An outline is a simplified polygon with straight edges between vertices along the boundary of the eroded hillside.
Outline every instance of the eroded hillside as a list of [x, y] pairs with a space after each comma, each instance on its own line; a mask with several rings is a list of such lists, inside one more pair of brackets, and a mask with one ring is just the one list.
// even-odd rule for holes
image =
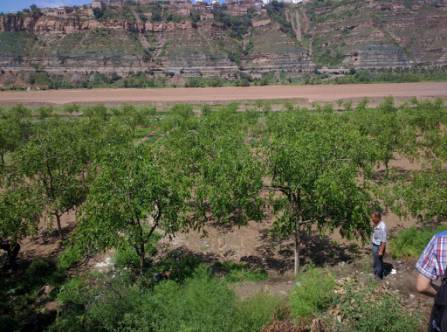
[[286, 5], [275, 3], [264, 6], [254, 0], [246, 0], [242, 3], [223, 6], [209, 6], [185, 2], [175, 5], [161, 5], [157, 2], [142, 5], [108, 6], [101, 8], [82, 7], [53, 10], [34, 10], [0, 16], [0, 85], [4, 88], [24, 88], [30, 86], [48, 88], [112, 85], [123, 86], [199, 85], [202, 80], [209, 85], [221, 85], [231, 81], [244, 85], [256, 80], [262, 84], [269, 83], [272, 79], [285, 81], [303, 78], [317, 71], [325, 73], [341, 73], [360, 69], [375, 70], [443, 67], [447, 65], [447, 4], [442, 0], [357, 1], [353, 0], [310, 1], [300, 5]]

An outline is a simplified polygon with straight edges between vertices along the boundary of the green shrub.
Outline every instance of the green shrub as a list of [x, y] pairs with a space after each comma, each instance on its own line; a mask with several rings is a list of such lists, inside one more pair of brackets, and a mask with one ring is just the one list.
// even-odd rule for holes
[[116, 266], [119, 267], [128, 267], [137, 268], [139, 264], [139, 257], [136, 252], [132, 247], [128, 246], [122, 246], [116, 250], [115, 257], [114, 256]]
[[40, 258], [36, 258], [28, 267], [25, 273], [25, 277], [28, 278], [35, 278], [47, 274], [50, 267], [50, 266], [49, 262], [45, 260]]
[[234, 282], [251, 281], [255, 282], [265, 280], [267, 279], [267, 274], [265, 271], [248, 269], [249, 268], [242, 264], [238, 264], [230, 262], [226, 262], [221, 264], [220, 268], [224, 271], [225, 274], [224, 279], [228, 282]]
[[[166, 281], [159, 284], [151, 291], [144, 291], [134, 297], [134, 302], [139, 304], [134, 310], [127, 310], [121, 322], [115, 326], [115, 330], [128, 331], [156, 331], [160, 332], [183, 331], [233, 331], [234, 318], [236, 314], [235, 295], [226, 285], [223, 281], [211, 277], [205, 267], [200, 267], [195, 273], [193, 277], [185, 281], [184, 286], [173, 281]], [[120, 305], [117, 301], [115, 305]]]
[[334, 298], [333, 290], [335, 286], [335, 278], [327, 270], [316, 268], [311, 268], [298, 276], [296, 285], [290, 297], [290, 305], [293, 316], [297, 318], [305, 318], [316, 314], [326, 309], [330, 305]]
[[64, 112], [72, 114], [73, 113], [79, 112], [81, 108], [80, 107], [79, 105], [75, 104], [66, 104], [68, 105], [64, 105], [63, 110]]
[[407, 313], [406, 309], [402, 307], [398, 300], [390, 295], [386, 295], [383, 299], [377, 302], [369, 302], [361, 304], [363, 307], [363, 317], [357, 321], [355, 330], [359, 332], [368, 332], [372, 331], [381, 332], [397, 332], [404, 331], [409, 332], [414, 331], [418, 331], [418, 324], [415, 318], [411, 314]]
[[50, 117], [54, 112], [54, 108], [50, 107], [40, 107], [38, 110], [39, 115], [40, 119], [44, 119]]
[[277, 311], [280, 306], [280, 300], [273, 296], [261, 293], [253, 297], [240, 302], [237, 307], [237, 313], [235, 320], [238, 330], [233, 331], [247, 332], [252, 331], [259, 331], [273, 320]]
[[62, 310], [50, 330], [55, 331], [113, 331], [155, 331], [160, 332], [183, 331], [206, 332], [243, 332], [258, 331], [273, 319], [279, 305], [279, 299], [263, 294], [241, 301], [237, 301], [236, 296], [224, 280], [212, 277], [206, 266], [200, 266], [191, 277], [182, 284], [171, 280], [162, 282], [151, 288], [144, 287], [144, 283], [132, 281], [128, 274], [119, 274], [114, 277], [109, 277], [103, 275], [72, 279], [62, 287], [57, 300], [63, 305]]
[[395, 258], [401, 258], [418, 257], [422, 252], [434, 234], [447, 229], [447, 226], [440, 226], [435, 229], [429, 228], [425, 228], [423, 229], [415, 227], [411, 227], [407, 229], [402, 230], [395, 236], [391, 238], [389, 245], [391, 255]]
[[83, 282], [81, 278], [75, 277], [62, 286], [59, 293], [57, 298], [60, 303], [66, 305], [84, 305], [86, 295], [85, 290], [86, 285]]
[[60, 269], [64, 270], [69, 268], [73, 265], [80, 261], [84, 256], [83, 250], [78, 246], [74, 245], [71, 245], [66, 248], [58, 258], [57, 264]]
[[337, 303], [342, 319], [332, 330], [339, 331], [347, 331], [368, 332], [372, 331], [379, 332], [396, 332], [403, 331], [410, 332], [419, 330], [420, 324], [419, 317], [411, 312], [400, 303], [398, 296], [385, 291], [376, 285], [366, 285], [355, 282], [350, 282], [343, 286], [343, 291], [337, 299]]
[[84, 115], [90, 118], [98, 118], [103, 120], [107, 120], [109, 117], [109, 111], [107, 107], [103, 105], [97, 105], [89, 107], [88, 107], [84, 109]]
[[140, 305], [143, 293], [137, 286], [132, 284], [127, 274], [123, 274], [111, 279], [106, 276], [96, 276], [92, 275], [82, 278], [84, 279], [76, 278], [71, 280], [62, 287], [57, 299], [63, 306], [63, 310], [49, 330], [52, 331], [111, 331], [116, 329], [124, 318], [125, 314], [132, 312]]
[[53, 264], [46, 260], [41, 258], [35, 258], [32, 262], [28, 268], [27, 268], [23, 277], [23, 285], [27, 285], [27, 288], [40, 287], [45, 283], [56, 284], [60, 282], [64, 279], [64, 275], [62, 271], [56, 268]]
[[252, 271], [248, 269], [242, 268], [244, 269], [236, 269], [232, 270], [225, 276], [225, 280], [229, 282], [254, 281], [259, 281], [266, 280], [267, 278], [267, 274], [263, 271]]

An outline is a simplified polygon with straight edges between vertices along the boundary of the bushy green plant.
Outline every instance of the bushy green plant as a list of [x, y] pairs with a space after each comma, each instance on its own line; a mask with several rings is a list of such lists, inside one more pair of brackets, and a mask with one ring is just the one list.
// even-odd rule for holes
[[261, 293], [242, 301], [237, 306], [237, 313], [235, 320], [237, 327], [234, 331], [247, 332], [254, 331], [261, 331], [261, 329], [273, 320], [277, 311], [280, 306], [280, 300], [272, 295]]
[[42, 119], [48, 118], [48, 117], [52, 116], [54, 112], [54, 108], [50, 107], [41, 107], [38, 109], [39, 117]]
[[197, 270], [193, 278], [186, 281], [185, 285], [181, 287], [171, 282], [164, 283], [155, 288], [153, 295], [150, 301], [153, 309], [158, 308], [157, 313], [157, 318], [153, 323], [154, 330], [162, 332], [179, 331], [231, 331], [231, 328], [235, 311], [234, 300], [235, 302], [235, 294], [220, 280], [211, 278], [206, 269], [202, 267]]
[[140, 304], [143, 292], [136, 284], [132, 284], [128, 274], [122, 273], [113, 278], [103, 275], [88, 275], [81, 278], [75, 278], [66, 283], [61, 289], [57, 299], [63, 306], [63, 310], [49, 330], [52, 331], [82, 331], [86, 330], [91, 331], [110, 331], [115, 330], [122, 320], [125, 314], [134, 311]]
[[74, 245], [67, 247], [61, 254], [58, 258], [57, 264], [59, 268], [63, 270], [67, 269], [76, 263], [80, 261], [86, 255], [83, 252], [81, 247], [77, 245]]
[[333, 291], [335, 286], [335, 279], [333, 275], [324, 269], [316, 268], [311, 268], [298, 276], [296, 280], [296, 285], [289, 299], [292, 315], [297, 318], [305, 318], [316, 314], [326, 309], [334, 299], [335, 295]]
[[251, 269], [246, 266], [242, 264], [238, 264], [229, 262], [224, 262], [221, 267], [225, 274], [224, 279], [228, 282], [255, 281], [261, 281], [267, 279], [267, 273], [264, 271]]
[[260, 281], [265, 280], [267, 279], [267, 275], [265, 272], [261, 271], [254, 271], [244, 268], [240, 268], [242, 269], [234, 269], [229, 272], [225, 277], [225, 279], [229, 282], [253, 281]]
[[83, 330], [94, 331], [146, 331], [169, 332], [173, 331], [216, 332], [236, 332], [258, 331], [273, 319], [279, 304], [279, 300], [271, 296], [263, 294], [238, 302], [234, 293], [224, 280], [212, 277], [207, 268], [201, 265], [192, 276], [182, 284], [170, 280], [159, 283], [153, 289], [145, 288], [142, 283], [133, 283], [127, 274], [118, 275], [114, 278], [103, 276], [89, 276], [84, 279], [77, 278], [73, 279], [63, 286], [57, 300], [63, 305], [63, 309], [50, 330], [55, 331], [79, 331]]
[[433, 236], [434, 235], [439, 232], [447, 229], [447, 226], [440, 226], [436, 228], [424, 228], [412, 227], [404, 229], [397, 233], [397, 235], [391, 238], [389, 246], [391, 255], [395, 258], [402, 258], [417, 257], [421, 254], [425, 247]]
[[53, 264], [46, 260], [41, 258], [35, 258], [26, 270], [22, 280], [25, 287], [30, 289], [34, 287], [39, 287], [46, 283], [53, 284], [57, 284], [61, 282], [64, 278], [64, 274], [62, 270], [56, 268]]
[[410, 332], [419, 330], [417, 321], [414, 316], [407, 312], [398, 301], [398, 300], [390, 295], [386, 295], [383, 299], [377, 302], [369, 302], [364, 304], [362, 318], [357, 321], [355, 330], [359, 332], [369, 332], [373, 331], [380, 332], [398, 332], [403, 331]]
[[134, 267], [132, 268], [138, 267], [139, 262], [139, 258], [135, 250], [128, 245], [123, 245], [116, 250], [115, 257], [114, 256], [116, 266], [119, 267]]
[[[116, 249], [115, 260], [117, 267], [130, 267], [136, 269], [139, 265], [139, 258], [134, 248], [133, 248], [125, 242], [124, 244], [120, 246]], [[145, 250], [146, 254], [150, 257], [156, 254], [156, 247], [160, 237], [158, 234], [154, 234], [154, 237], [150, 239], [148, 243], [145, 244]]]
[[420, 324], [419, 317], [407, 309], [401, 304], [397, 295], [387, 292], [373, 284], [369, 285], [365, 285], [355, 281], [351, 281], [344, 285], [343, 290], [337, 298], [337, 304], [342, 318], [341, 322], [336, 323], [332, 330], [338, 331], [379, 332], [396, 332], [403, 331], [410, 332], [419, 330]]
[[60, 291], [57, 298], [60, 303], [64, 305], [70, 305], [74, 306], [79, 305], [83, 305], [85, 301], [86, 294], [85, 290], [86, 286], [82, 279], [78, 277], [74, 277], [61, 287]]

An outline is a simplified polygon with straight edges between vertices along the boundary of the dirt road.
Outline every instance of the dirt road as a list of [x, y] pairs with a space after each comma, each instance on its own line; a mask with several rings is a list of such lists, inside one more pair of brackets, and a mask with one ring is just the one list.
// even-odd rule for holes
[[263, 100], [294, 100], [303, 104], [315, 102], [334, 102], [341, 99], [357, 100], [366, 97], [375, 100], [390, 96], [400, 99], [415, 97], [419, 98], [432, 97], [440, 97], [447, 100], [447, 82], [425, 82], [421, 83], [375, 84], [333, 85], [298, 86], [267, 86], [245, 87], [201, 88], [173, 88], [151, 89], [112, 89], [29, 91], [6, 91], [0, 92], [0, 104], [51, 104], [60, 105], [70, 103], [106, 103], [110, 104], [131, 103], [192, 103]]

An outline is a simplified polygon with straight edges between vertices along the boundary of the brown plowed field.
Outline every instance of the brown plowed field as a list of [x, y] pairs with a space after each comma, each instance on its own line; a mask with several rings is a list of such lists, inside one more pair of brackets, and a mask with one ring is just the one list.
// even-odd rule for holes
[[440, 97], [447, 100], [447, 82], [424, 82], [422, 83], [373, 84], [331, 85], [297, 86], [267, 86], [245, 87], [201, 88], [172, 88], [150, 89], [92, 89], [36, 91], [6, 91], [0, 92], [0, 104], [53, 104], [82, 103], [105, 103], [109, 104], [134, 103], [205, 103], [236, 101], [271, 100], [293, 100], [303, 104], [315, 102], [333, 102], [343, 99], [357, 100], [366, 97], [372, 100], [378, 100], [388, 96], [392, 96], [399, 100], [415, 97], [422, 98]]

